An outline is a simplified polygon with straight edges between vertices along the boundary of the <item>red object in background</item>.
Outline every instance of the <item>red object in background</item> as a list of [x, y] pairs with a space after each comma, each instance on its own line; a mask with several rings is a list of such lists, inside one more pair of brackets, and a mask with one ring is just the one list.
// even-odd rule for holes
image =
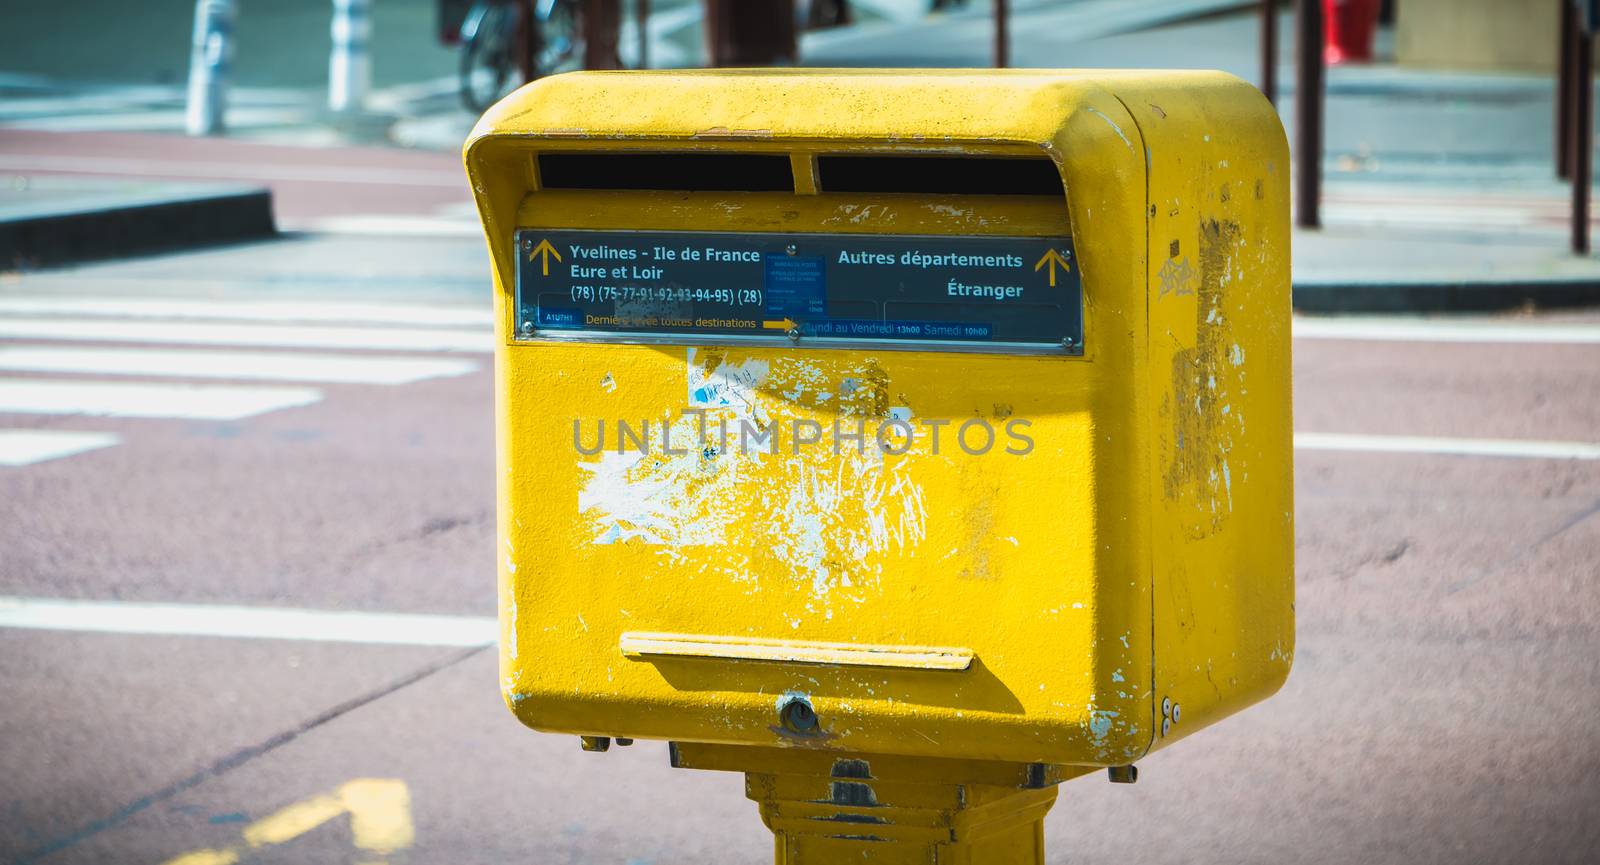
[[1369, 61], [1373, 59], [1373, 43], [1381, 4], [1380, 0], [1323, 0], [1325, 19], [1325, 60], [1330, 64], [1353, 61]]

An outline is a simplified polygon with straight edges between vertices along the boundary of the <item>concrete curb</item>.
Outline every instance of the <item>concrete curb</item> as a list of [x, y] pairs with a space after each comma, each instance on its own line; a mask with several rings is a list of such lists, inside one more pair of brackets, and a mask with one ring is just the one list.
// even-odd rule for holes
[[241, 241], [275, 237], [270, 190], [264, 188], [196, 187], [191, 185], [139, 194], [109, 192], [86, 201], [79, 199], [52, 204], [49, 200], [0, 211], [0, 269], [23, 269]]
[[1328, 314], [1454, 313], [1505, 311], [1532, 308], [1547, 309], [1600, 306], [1600, 278], [1574, 278], [1570, 279], [1512, 279], [1495, 282], [1478, 281], [1412, 282], [1400, 283], [1378, 282], [1298, 282], [1293, 285], [1292, 304], [1297, 312]]

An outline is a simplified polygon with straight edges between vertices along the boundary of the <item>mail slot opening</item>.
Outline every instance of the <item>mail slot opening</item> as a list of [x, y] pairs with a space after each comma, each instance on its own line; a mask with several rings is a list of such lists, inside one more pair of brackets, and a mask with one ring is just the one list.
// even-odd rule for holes
[[783, 155], [710, 153], [543, 153], [538, 156], [541, 185], [548, 189], [604, 190], [793, 192], [794, 184], [789, 156]]
[[963, 156], [833, 155], [818, 158], [819, 186], [822, 192], [948, 194], [969, 195], [1015, 195], [1064, 196], [1064, 191], [1058, 167], [1049, 158]]

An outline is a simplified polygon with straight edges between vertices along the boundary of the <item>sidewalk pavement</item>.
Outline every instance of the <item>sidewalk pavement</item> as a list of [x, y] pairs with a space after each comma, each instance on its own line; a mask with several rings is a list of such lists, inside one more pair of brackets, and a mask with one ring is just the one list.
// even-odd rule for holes
[[[1408, 69], [1382, 63], [1331, 68], [1328, 79], [1323, 230], [1296, 232], [1295, 277], [1301, 307], [1320, 309], [1472, 309], [1600, 302], [1600, 260], [1572, 257], [1567, 251], [1568, 188], [1552, 177], [1554, 80], [1540, 76], [1468, 74]], [[1017, 66], [1054, 67], [1219, 68], [1250, 80], [1257, 72], [1257, 21], [1242, 0], [1017, 0], [1013, 17], [1013, 55]], [[398, 42], [384, 42], [381, 18], [375, 51], [380, 86], [372, 101], [383, 122], [365, 125], [337, 125], [318, 113], [320, 91], [255, 72], [240, 77], [254, 85], [236, 89], [232, 135], [258, 141], [321, 145], [380, 143], [441, 151], [440, 171], [455, 170], [455, 153], [473, 120], [456, 103], [453, 76], [402, 80], [394, 73]], [[994, 32], [986, 3], [953, 12], [926, 15], [919, 0], [858, 0], [860, 24], [807, 34], [802, 47], [805, 66], [986, 66]], [[182, 104], [176, 88], [129, 83], [120, 90], [57, 97], [58, 104], [13, 96], [26, 88], [71, 88], [57, 80], [12, 76], [10, 89], [0, 79], [0, 129], [178, 128]], [[657, 0], [649, 29], [653, 62], [692, 64], [699, 58], [699, 4], [691, 0]], [[391, 39], [423, 40], [415, 0], [400, 0], [390, 13], [410, 26], [390, 25]], [[1292, 138], [1294, 74], [1286, 62], [1281, 65], [1279, 109]], [[449, 234], [471, 234], [470, 211], [457, 207], [434, 221]], [[377, 212], [342, 216], [340, 229], [380, 230], [391, 221]], [[415, 68], [422, 75], [435, 74], [453, 57], [428, 43]], [[409, 231], [419, 228], [416, 212], [402, 212]], [[1292, 34], [1293, 18], [1286, 13], [1279, 30]], [[1380, 57], [1388, 50], [1388, 34], [1380, 34]], [[7, 147], [0, 136], [0, 171]]]

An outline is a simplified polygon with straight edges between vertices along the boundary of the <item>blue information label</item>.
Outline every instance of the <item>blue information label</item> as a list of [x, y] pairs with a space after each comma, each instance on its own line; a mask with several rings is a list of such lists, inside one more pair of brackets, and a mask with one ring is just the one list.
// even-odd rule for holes
[[567, 328], [581, 328], [584, 324], [584, 313], [579, 310], [572, 310], [541, 308], [538, 310], [539, 326], [544, 327]]
[[993, 326], [987, 323], [936, 322], [922, 321], [884, 321], [853, 319], [829, 319], [809, 322], [802, 326], [802, 333], [819, 336], [866, 338], [989, 340], [993, 338]]
[[1070, 236], [914, 235], [544, 229], [520, 229], [517, 233], [517, 338], [537, 339], [541, 332], [569, 339], [589, 335], [666, 337], [664, 341], [707, 342], [734, 337], [791, 345], [828, 346], [849, 343], [918, 344], [930, 351], [965, 345], [981, 351], [1045, 351], [1078, 354], [1084, 350], [1083, 289]]
[[825, 316], [826, 288], [824, 259], [817, 257], [800, 257], [783, 254], [769, 254], [764, 256], [765, 292], [766, 310], [769, 315], [799, 319]]

